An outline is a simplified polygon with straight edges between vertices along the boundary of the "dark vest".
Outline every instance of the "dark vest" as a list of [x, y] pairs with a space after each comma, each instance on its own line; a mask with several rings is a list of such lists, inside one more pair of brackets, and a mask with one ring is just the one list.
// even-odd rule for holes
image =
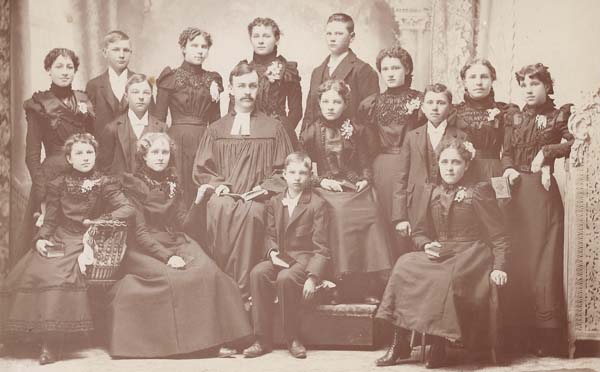
[[439, 174], [438, 170], [437, 157], [434, 149], [433, 149], [428, 133], [426, 137], [427, 152], [426, 150], [427, 166], [428, 182], [438, 184], [439, 182], [438, 178]]

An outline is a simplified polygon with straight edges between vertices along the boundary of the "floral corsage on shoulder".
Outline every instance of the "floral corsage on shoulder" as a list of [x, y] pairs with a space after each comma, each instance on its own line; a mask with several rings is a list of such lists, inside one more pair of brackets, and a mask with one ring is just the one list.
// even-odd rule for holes
[[405, 108], [406, 111], [408, 115], [412, 114], [421, 107], [421, 100], [419, 97], [415, 97], [406, 103]]
[[352, 136], [354, 132], [354, 127], [350, 120], [351, 119], [346, 119], [342, 124], [340, 128], [340, 132], [342, 137], [347, 140], [349, 140]]
[[265, 74], [270, 83], [274, 83], [274, 82], [282, 79], [284, 66], [282, 62], [278, 60], [274, 60], [267, 68]]
[[487, 116], [487, 121], [490, 122], [494, 121], [497, 115], [501, 113], [501, 110], [495, 107], [493, 108], [485, 110], [487, 111], [488, 118]]
[[467, 189], [463, 186], [459, 186], [456, 192], [454, 200], [455, 201], [459, 203], [463, 201], [466, 198], [467, 194]]

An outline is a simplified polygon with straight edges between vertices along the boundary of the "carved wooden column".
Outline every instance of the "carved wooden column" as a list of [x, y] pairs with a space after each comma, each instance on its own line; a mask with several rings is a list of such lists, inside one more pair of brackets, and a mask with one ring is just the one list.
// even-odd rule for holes
[[600, 107], [600, 91], [585, 104], [577, 106], [569, 121], [569, 129], [575, 137], [570, 156], [565, 195], [565, 234], [564, 279], [568, 319], [569, 357], [574, 357], [576, 340], [600, 340], [600, 174]]

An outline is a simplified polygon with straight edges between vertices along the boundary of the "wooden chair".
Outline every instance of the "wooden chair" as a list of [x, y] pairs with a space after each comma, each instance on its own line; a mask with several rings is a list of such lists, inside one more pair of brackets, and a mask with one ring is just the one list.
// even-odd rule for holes
[[115, 276], [118, 271], [126, 251], [127, 225], [124, 221], [118, 220], [104, 220], [101, 219], [92, 221], [88, 229], [87, 234], [90, 238], [88, 243], [93, 249], [93, 254], [94, 258], [93, 263], [88, 269], [87, 274], [87, 283], [94, 286], [106, 287], [113, 284], [116, 280]]

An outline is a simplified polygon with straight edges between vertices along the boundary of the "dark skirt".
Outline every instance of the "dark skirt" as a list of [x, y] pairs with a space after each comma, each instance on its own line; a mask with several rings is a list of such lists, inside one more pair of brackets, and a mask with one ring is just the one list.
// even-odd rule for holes
[[77, 259], [83, 250], [82, 235], [70, 232], [58, 226], [52, 242], [65, 244], [65, 256], [56, 258], [48, 258], [41, 256], [32, 246], [3, 280], [0, 295], [0, 333], [3, 339], [15, 339], [27, 341], [38, 341], [50, 334], [87, 332], [93, 329], [92, 317], [88, 298], [86, 281], [78, 266]]
[[235, 282], [220, 270], [215, 264], [193, 240], [181, 233], [172, 235], [166, 232], [153, 232], [152, 236], [164, 246], [183, 258], [186, 263], [185, 269], [174, 269], [157, 259], [135, 249], [130, 249], [123, 267], [124, 277], [113, 286], [109, 295], [111, 299], [109, 309], [109, 352], [112, 356], [135, 357], [158, 357], [188, 353], [208, 349], [252, 335], [252, 330]]
[[488, 308], [489, 280], [492, 264], [492, 256], [489, 247], [480, 241], [468, 242], [441, 243], [454, 245], [456, 254], [452, 257], [440, 262], [430, 260], [424, 252], [411, 252], [400, 257], [394, 267], [375, 318], [382, 319], [402, 328], [455, 340], [464, 340], [464, 336], [468, 334], [467, 329], [476, 317], [482, 316]]
[[[22, 222], [19, 228], [17, 235], [18, 239], [13, 239], [15, 242], [11, 251], [10, 260], [10, 267], [13, 267], [29, 249], [31, 249], [32, 240], [37, 229], [35, 226], [36, 219], [33, 217], [34, 213], [39, 212], [42, 200], [37, 200], [34, 196], [32, 187], [25, 210]], [[69, 166], [65, 158], [63, 153], [50, 155], [42, 163], [42, 167], [43, 179], [48, 182], [51, 181], [67, 170]]]
[[554, 177], [549, 191], [545, 190], [541, 183], [541, 172], [531, 174], [522, 173], [512, 191], [512, 199], [509, 210], [509, 216], [512, 244], [509, 264], [506, 305], [507, 323], [513, 326], [522, 327], [526, 326], [540, 328], [563, 328], [566, 322], [563, 288], [563, 251], [564, 229], [564, 210], [560, 194]]
[[197, 191], [197, 187], [192, 178], [195, 157], [199, 144], [201, 138], [206, 130], [206, 126], [198, 125], [186, 125], [176, 124], [169, 128], [168, 133], [175, 143], [176, 147], [175, 157], [178, 174], [178, 178], [183, 186], [185, 205], [190, 206], [195, 199]]
[[384, 221], [391, 245], [394, 259], [411, 250], [412, 243], [409, 239], [401, 237], [396, 233], [392, 220], [393, 190], [393, 184], [400, 172], [398, 165], [401, 157], [400, 154], [391, 154], [381, 153], [375, 159], [373, 163], [373, 180], [378, 204], [382, 211], [385, 221]]
[[332, 254], [334, 274], [337, 279], [345, 274], [358, 273], [373, 273], [391, 270], [393, 264], [393, 260], [384, 217], [376, 202], [372, 187], [368, 187], [360, 192], [332, 192], [316, 187], [315, 192], [325, 200], [331, 208], [329, 242]]

